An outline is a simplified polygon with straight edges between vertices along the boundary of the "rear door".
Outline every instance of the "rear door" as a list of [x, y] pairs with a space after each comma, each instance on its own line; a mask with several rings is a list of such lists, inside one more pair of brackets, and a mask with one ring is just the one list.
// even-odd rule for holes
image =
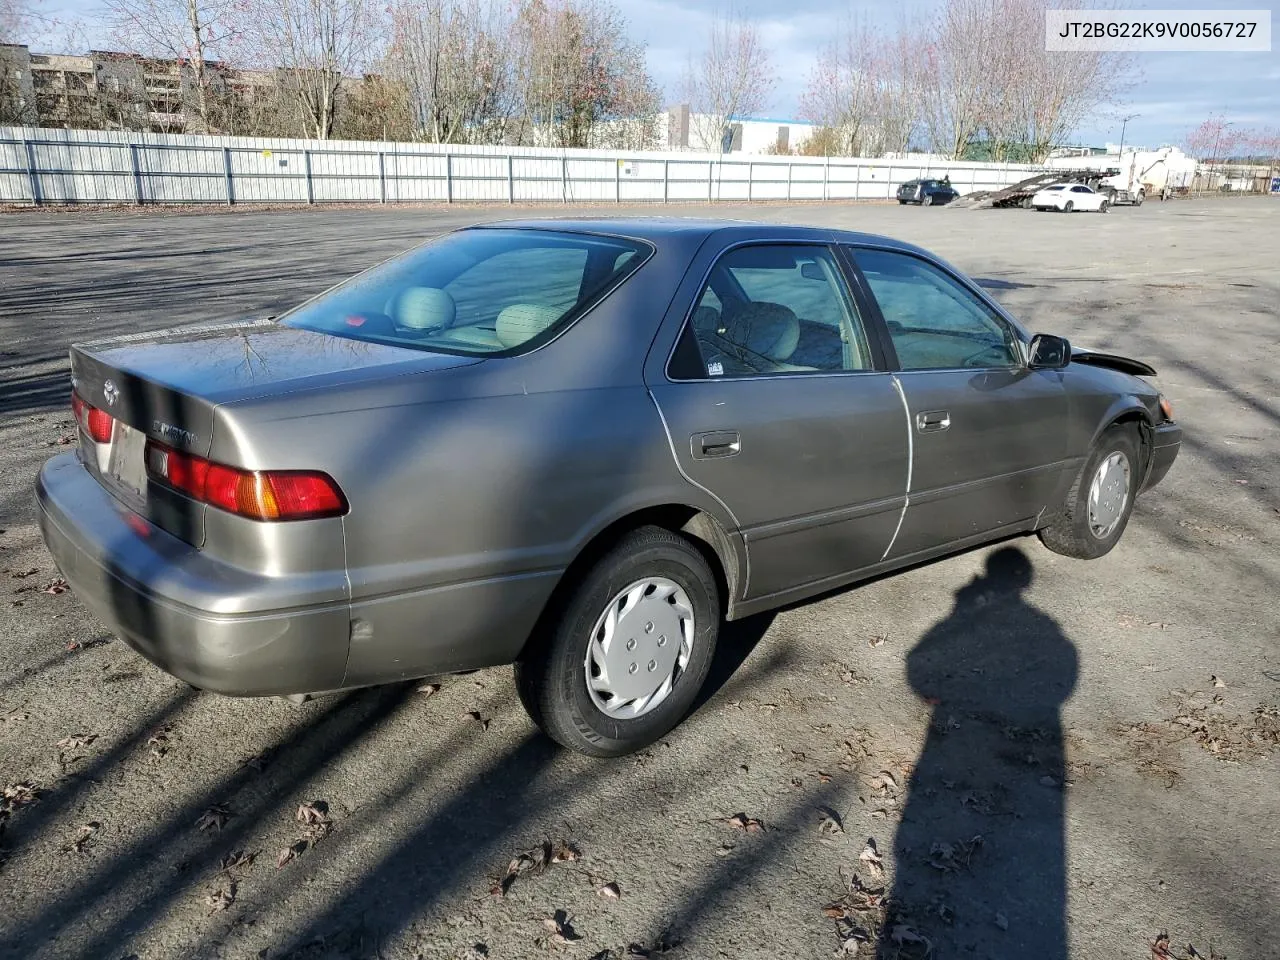
[[904, 404], [847, 286], [835, 250], [823, 244], [751, 243], [728, 248], [711, 266], [684, 317], [684, 324], [664, 370], [650, 368], [649, 388], [665, 422], [675, 458], [686, 477], [718, 498], [730, 511], [746, 542], [749, 568], [745, 597], [755, 599], [831, 578], [880, 562], [900, 519], [906, 491], [908, 436]]
[[937, 263], [905, 251], [853, 246], [850, 251], [882, 322], [909, 412], [913, 445], [908, 507], [888, 557], [899, 558], [1022, 523], [1037, 516], [1051, 498], [1066, 465], [1068, 402], [1060, 371], [1031, 370], [1024, 364], [1022, 344], [1012, 326], [975, 290]]

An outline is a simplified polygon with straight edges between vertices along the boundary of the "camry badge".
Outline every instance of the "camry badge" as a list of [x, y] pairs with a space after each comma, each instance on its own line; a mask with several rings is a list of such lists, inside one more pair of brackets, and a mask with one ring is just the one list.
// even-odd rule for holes
[[108, 405], [114, 405], [119, 394], [119, 390], [113, 380], [107, 379], [103, 385], [103, 392]]

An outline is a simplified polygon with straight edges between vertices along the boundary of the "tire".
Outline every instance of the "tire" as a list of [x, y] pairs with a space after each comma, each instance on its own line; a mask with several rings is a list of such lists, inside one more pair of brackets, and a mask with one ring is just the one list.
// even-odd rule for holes
[[1101, 203], [1099, 207], [1099, 213], [1107, 213], [1110, 205], [1108, 201], [1104, 199]]
[[908, 201], [903, 199], [898, 199], [898, 203], [901, 205], [907, 205]]
[[[623, 537], [580, 578], [549, 618], [515, 666], [516, 691], [531, 719], [553, 740], [570, 749], [593, 757], [618, 757], [649, 746], [673, 729], [689, 711], [710, 669], [722, 619], [720, 591], [716, 577], [702, 554], [687, 539], [663, 528], [648, 525]], [[592, 662], [593, 633], [599, 635], [611, 610], [617, 614], [630, 599], [630, 611], [616, 623], [616, 630], [635, 631], [626, 648], [609, 645], [613, 665], [620, 667], [615, 684], [625, 694], [630, 674], [639, 673], [639, 683], [645, 683], [645, 666], [661, 675], [666, 672], [664, 657], [672, 663], [672, 684], [656, 705], [634, 717], [624, 715], [644, 698], [618, 699], [620, 716], [609, 715], [597, 700], [607, 700], [606, 694], [593, 694], [587, 685], [589, 672], [607, 684], [607, 675]], [[646, 579], [658, 579], [679, 589], [670, 600], [635, 592]], [[681, 620], [681, 609], [691, 610], [692, 622]], [[636, 603], [649, 604], [647, 612]]]
[[1063, 212], [1069, 214], [1073, 212], [1074, 206], [1073, 201], [1068, 200], [1063, 208]]
[[929, 206], [933, 205], [933, 196], [930, 194], [925, 194], [920, 202], [922, 206]]
[[[1062, 555], [1080, 559], [1096, 559], [1110, 552], [1122, 536], [1131, 515], [1135, 495], [1141, 478], [1142, 460], [1139, 440], [1134, 428], [1115, 424], [1103, 433], [1072, 485], [1057, 515], [1051, 523], [1038, 531], [1039, 538], [1048, 549]], [[1123, 458], [1128, 468], [1118, 515], [1113, 516], [1104, 510], [1100, 517], [1090, 515], [1091, 490], [1102, 466], [1117, 455]], [[1110, 520], [1109, 526], [1100, 532], [1094, 521]], [[1104, 482], [1102, 492], [1105, 504], [1107, 487]], [[1116, 495], [1121, 491], [1112, 487]]]
[[1136, 196], [1134, 202], [1136, 206], [1141, 206], [1144, 201], [1144, 191], [1139, 191]]

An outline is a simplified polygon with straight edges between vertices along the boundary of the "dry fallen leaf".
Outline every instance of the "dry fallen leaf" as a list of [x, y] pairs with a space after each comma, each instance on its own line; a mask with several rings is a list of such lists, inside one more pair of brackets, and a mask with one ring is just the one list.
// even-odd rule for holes
[[1215, 675], [1210, 678], [1214, 687], [1219, 688], [1224, 688], [1227, 686], [1226, 682], [1219, 678], [1219, 677]]
[[68, 591], [69, 587], [66, 580], [58, 577], [42, 587], [43, 592], [48, 594], [55, 595], [64, 593]]
[[556, 910], [553, 917], [543, 919], [543, 925], [548, 929], [553, 931], [551, 939], [554, 943], [566, 944], [583, 938], [572, 929], [570, 916], [563, 910]]
[[101, 824], [96, 821], [91, 821], [80, 827], [77, 837], [65, 848], [69, 852], [81, 853], [88, 842], [97, 832], [101, 828]]
[[620, 899], [621, 895], [621, 891], [619, 885], [615, 882], [610, 882], [605, 884], [598, 889], [597, 894], [603, 898], [608, 899]]
[[420, 693], [428, 697], [438, 692], [441, 688], [441, 684], [432, 682], [421, 684], [416, 688], [416, 692]]
[[823, 814], [819, 822], [818, 828], [820, 833], [826, 835], [835, 835], [844, 833], [843, 825], [839, 816], [833, 811], [829, 810], [819, 811]]
[[241, 849], [223, 857], [220, 863], [220, 869], [225, 871], [233, 869], [246, 868], [250, 867], [253, 863], [259, 851], [255, 851], [247, 853]]
[[220, 887], [214, 890], [203, 899], [204, 904], [209, 907], [209, 915], [226, 910], [236, 901], [237, 884], [233, 882], [227, 885], [225, 889]]
[[56, 745], [60, 750], [76, 749], [90, 745], [97, 739], [97, 734], [77, 734], [60, 739]]
[[878, 879], [884, 876], [883, 860], [876, 848], [874, 838], [869, 838], [867, 842], [859, 856], [859, 860], [866, 864], [871, 873]]
[[323, 800], [315, 800], [300, 805], [295, 812], [295, 819], [299, 822], [310, 825], [322, 823], [328, 820], [329, 805]]
[[1160, 932], [1150, 946], [1153, 960], [1171, 960], [1172, 956], [1169, 950], [1170, 942], [1169, 936], [1164, 932]]
[[464, 713], [463, 716], [480, 724], [483, 731], [487, 731], [488, 727], [490, 723], [490, 719], [483, 718], [481, 714], [478, 710], [471, 710]]
[[34, 802], [39, 798], [39, 788], [34, 782], [24, 781], [5, 786], [0, 794], [0, 813], [5, 813]]
[[196, 827], [202, 831], [213, 829], [221, 830], [231, 816], [230, 812], [224, 804], [215, 804], [206, 810], [196, 822]]
[[304, 840], [299, 840], [290, 846], [279, 851], [277, 858], [277, 869], [281, 868], [297, 858], [300, 854], [306, 850], [308, 843]]
[[887, 636], [878, 634], [871, 637], [868, 642], [870, 647], [875, 648], [884, 644], [888, 640]]

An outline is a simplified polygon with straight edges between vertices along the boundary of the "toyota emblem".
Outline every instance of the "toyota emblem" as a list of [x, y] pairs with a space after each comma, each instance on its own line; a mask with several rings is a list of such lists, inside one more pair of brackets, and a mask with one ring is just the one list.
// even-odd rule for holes
[[103, 392], [108, 405], [114, 405], [120, 391], [112, 379], [107, 379], [103, 385]]

